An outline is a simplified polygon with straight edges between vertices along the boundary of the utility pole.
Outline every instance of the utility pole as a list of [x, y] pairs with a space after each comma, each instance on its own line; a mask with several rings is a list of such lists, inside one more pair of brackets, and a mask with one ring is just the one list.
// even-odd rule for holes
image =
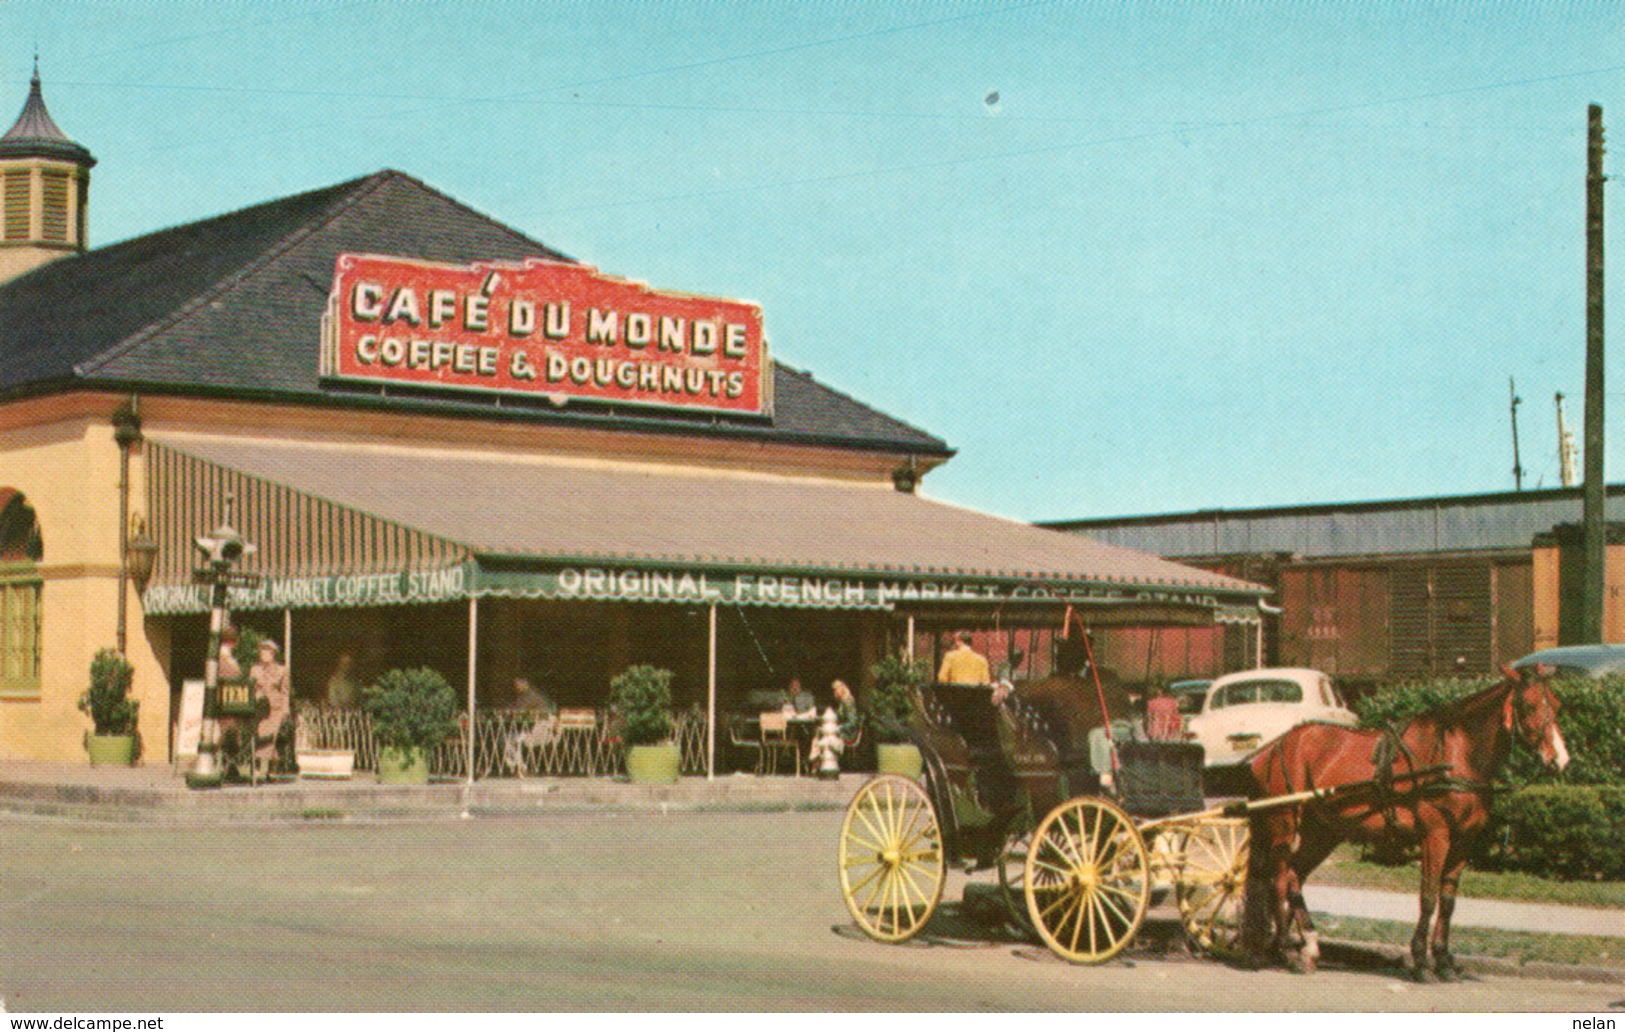
[[1522, 400], [1516, 393], [1514, 379], [1509, 376], [1509, 386], [1512, 440], [1514, 452], [1514, 466], [1512, 471], [1515, 479], [1515, 490], [1521, 490], [1521, 483], [1524, 470], [1521, 465], [1520, 448], [1517, 421], [1517, 410]]
[[1585, 388], [1583, 518], [1584, 540], [1582, 610], [1580, 624], [1582, 644], [1603, 642], [1606, 589], [1606, 540], [1604, 464], [1604, 273], [1604, 136], [1601, 105], [1589, 105], [1586, 190], [1586, 379]]

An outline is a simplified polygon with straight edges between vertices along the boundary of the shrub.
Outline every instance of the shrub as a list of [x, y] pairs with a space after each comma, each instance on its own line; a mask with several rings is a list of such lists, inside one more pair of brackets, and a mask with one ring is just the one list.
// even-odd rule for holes
[[[1602, 680], [1562, 679], [1551, 681], [1551, 687], [1560, 705], [1559, 720], [1572, 761], [1559, 777], [1568, 784], [1625, 785], [1625, 678], [1611, 677]], [[1418, 714], [1494, 684], [1490, 678], [1440, 678], [1401, 682], [1356, 701], [1353, 705], [1365, 727], [1400, 726]], [[1530, 750], [1516, 746], [1500, 777], [1513, 786], [1552, 781], [1559, 776], [1548, 770]]]
[[922, 657], [911, 660], [901, 653], [887, 656], [871, 666], [870, 672], [876, 683], [870, 697], [870, 707], [880, 739], [887, 742], [902, 742], [905, 738], [903, 731], [912, 716], [915, 698], [920, 688], [931, 680], [930, 663]]
[[672, 671], [643, 664], [630, 667], [611, 681], [611, 701], [620, 723], [620, 736], [626, 745], [653, 745], [668, 740], [672, 734], [671, 710], [672, 698], [670, 687], [673, 676]]
[[95, 735], [126, 735], [135, 733], [139, 703], [127, 696], [133, 677], [133, 668], [116, 649], [104, 648], [97, 653], [91, 664], [89, 674], [89, 687], [80, 699], [79, 708], [92, 718]]
[[1496, 827], [1491, 829], [1488, 862], [1503, 868], [1571, 878], [1625, 878], [1625, 788], [1608, 786], [1532, 785], [1497, 800]]
[[364, 691], [364, 707], [370, 716], [373, 736], [379, 745], [403, 751], [419, 750], [427, 752], [457, 732], [458, 701], [455, 691], [441, 674], [429, 668], [389, 670]]
[[1494, 681], [1488, 678], [1457, 678], [1453, 677], [1400, 681], [1361, 697], [1351, 703], [1363, 727], [1401, 727], [1413, 717], [1490, 686]]
[[240, 627], [238, 631], [238, 640], [232, 651], [232, 656], [236, 661], [244, 677], [258, 661], [259, 644], [266, 637], [252, 627]]

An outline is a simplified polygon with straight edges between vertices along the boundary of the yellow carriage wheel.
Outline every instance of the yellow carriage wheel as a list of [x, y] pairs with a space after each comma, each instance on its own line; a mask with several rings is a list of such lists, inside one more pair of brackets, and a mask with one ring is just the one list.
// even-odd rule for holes
[[839, 870], [843, 894], [854, 921], [868, 936], [884, 942], [902, 942], [913, 936], [926, 924], [937, 906], [947, 877], [939, 823], [929, 798], [917, 781], [896, 775], [883, 775], [867, 781], [849, 803], [842, 829], [839, 850]]
[[1108, 800], [1086, 796], [1069, 800], [1050, 812], [1034, 831], [1028, 853], [1024, 889], [1030, 919], [1046, 944], [1059, 955], [1074, 962], [1099, 963], [1117, 954], [1132, 941], [1145, 916], [1150, 890], [1150, 870], [1145, 842], [1129, 815]]
[[1183, 847], [1176, 871], [1178, 906], [1187, 940], [1194, 949], [1222, 952], [1235, 948], [1241, 936], [1250, 838], [1248, 822], [1245, 818], [1212, 818], [1200, 821], [1183, 832]]

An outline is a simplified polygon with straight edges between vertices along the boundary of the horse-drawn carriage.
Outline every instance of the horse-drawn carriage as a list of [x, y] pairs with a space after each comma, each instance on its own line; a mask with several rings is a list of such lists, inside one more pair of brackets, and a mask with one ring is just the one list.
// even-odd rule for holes
[[[990, 686], [940, 684], [922, 688], [908, 732], [924, 759], [923, 782], [885, 774], [863, 785], [848, 807], [840, 842], [840, 877], [848, 908], [861, 930], [880, 941], [903, 942], [924, 928], [940, 901], [950, 865], [994, 873], [1011, 922], [1035, 933], [1054, 951], [1069, 960], [1099, 963], [1131, 943], [1154, 896], [1173, 891], [1189, 941], [1201, 949], [1235, 938], [1246, 871], [1246, 821], [1203, 808], [1201, 748], [1187, 743], [1111, 740], [1108, 692], [1077, 678], [1057, 677], [1024, 686], [1021, 692], [1000, 698]], [[1127, 698], [1118, 697], [1117, 712], [1126, 712]]]
[[[994, 872], [1007, 915], [1066, 960], [1104, 962], [1133, 942], [1154, 896], [1172, 893], [1188, 943], [1199, 952], [1240, 946], [1247, 917], [1259, 915], [1251, 930], [1262, 938], [1273, 915], [1277, 947], [1284, 947], [1289, 924], [1304, 932], [1303, 964], [1312, 969], [1318, 948], [1301, 894], [1302, 879], [1343, 839], [1398, 842], [1422, 847], [1422, 911], [1412, 949], [1419, 977], [1434, 964], [1447, 974], [1450, 906], [1467, 846], [1483, 825], [1493, 779], [1516, 737], [1558, 768], [1567, 761], [1552, 695], [1539, 674], [1527, 680], [1509, 669], [1506, 680], [1388, 732], [1304, 723], [1258, 751], [1250, 761], [1255, 797], [1209, 808], [1203, 804], [1201, 747], [1181, 742], [1136, 741], [1112, 732], [1111, 713], [1128, 713], [1127, 695], [1082, 678], [1054, 677], [1009, 694], [985, 685], [933, 685], [920, 690], [907, 733], [924, 757], [923, 780], [883, 774], [864, 783], [847, 807], [839, 844], [839, 877], [847, 906], [858, 927], [873, 939], [900, 943], [921, 932], [939, 906], [950, 866]], [[1248, 885], [1268, 901], [1245, 915]]]

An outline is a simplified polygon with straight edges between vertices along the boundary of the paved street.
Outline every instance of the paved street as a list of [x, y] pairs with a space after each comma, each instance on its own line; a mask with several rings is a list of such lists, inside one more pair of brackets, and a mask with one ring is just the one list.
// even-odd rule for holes
[[[837, 933], [847, 922], [832, 864], [840, 813], [575, 815], [390, 823], [331, 822], [189, 825], [97, 823], [1, 815], [0, 993], [10, 1011], [411, 1010], [1237, 1010], [1504, 1010], [1608, 1012], [1625, 988], [1507, 977], [1425, 988], [1369, 971], [1325, 971], [1311, 979], [1278, 972], [1245, 973], [1204, 961], [1144, 958], [1092, 968], [1070, 966], [1008, 942], [889, 947]], [[956, 881], [944, 899], [960, 898]]]

